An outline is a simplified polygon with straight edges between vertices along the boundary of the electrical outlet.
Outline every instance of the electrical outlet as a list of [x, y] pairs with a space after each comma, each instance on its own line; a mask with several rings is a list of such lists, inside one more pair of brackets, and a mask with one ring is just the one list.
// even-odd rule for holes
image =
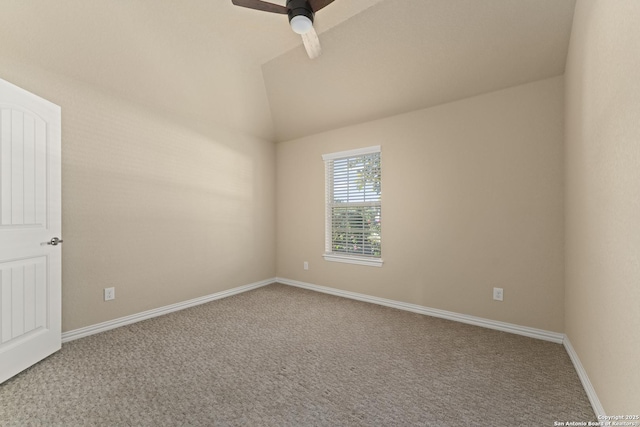
[[109, 287], [111, 288], [104, 288], [104, 300], [107, 301], [115, 299], [115, 288], [113, 287]]
[[309, 268], [309, 264], [306, 260], [303, 265], [304, 270], [308, 270]]
[[504, 293], [503, 288], [498, 288], [494, 287], [493, 290], [493, 299], [499, 301], [503, 301], [503, 299]]

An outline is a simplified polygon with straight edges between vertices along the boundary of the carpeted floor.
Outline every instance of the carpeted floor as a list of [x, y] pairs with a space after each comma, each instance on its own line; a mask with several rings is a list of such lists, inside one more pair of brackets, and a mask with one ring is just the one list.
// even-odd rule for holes
[[76, 426], [306, 426], [310, 425], [343, 426], [553, 426], [555, 421], [595, 421], [595, 416], [569, 358], [561, 345], [277, 284], [68, 343], [57, 353], [0, 386], [0, 424], [4, 426], [43, 425]]

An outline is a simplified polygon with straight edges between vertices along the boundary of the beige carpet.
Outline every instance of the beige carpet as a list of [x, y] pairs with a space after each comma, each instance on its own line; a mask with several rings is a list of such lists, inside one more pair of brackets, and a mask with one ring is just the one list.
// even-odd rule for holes
[[306, 426], [310, 425], [343, 426], [553, 426], [554, 421], [586, 421], [596, 419], [568, 355], [560, 345], [276, 284], [68, 343], [59, 352], [0, 386], [0, 424], [12, 426], [37, 425], [82, 426]]

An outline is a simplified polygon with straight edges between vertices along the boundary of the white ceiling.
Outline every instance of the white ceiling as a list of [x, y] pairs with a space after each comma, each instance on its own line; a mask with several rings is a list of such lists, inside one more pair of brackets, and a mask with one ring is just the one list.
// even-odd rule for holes
[[571, 30], [575, 2], [571, 0], [385, 0], [321, 35], [324, 54], [315, 61], [308, 61], [300, 51], [289, 51], [262, 66], [278, 140], [286, 140], [334, 128], [436, 105], [533, 81], [563, 74]]
[[421, 108], [564, 73], [575, 0], [337, 0], [317, 14], [316, 25], [323, 47], [323, 56], [313, 61], [307, 58], [298, 36], [289, 29], [286, 16], [266, 13], [233, 6], [230, 0], [29, 0], [0, 2], [0, 55], [84, 81], [132, 99], [203, 120], [225, 123], [232, 127], [270, 139], [285, 140], [341, 126]]

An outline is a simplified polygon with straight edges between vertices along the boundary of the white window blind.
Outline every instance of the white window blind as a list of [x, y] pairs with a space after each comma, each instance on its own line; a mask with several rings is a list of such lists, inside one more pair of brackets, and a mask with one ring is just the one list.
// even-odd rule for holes
[[381, 265], [381, 155], [379, 146], [362, 149], [324, 155], [326, 174], [326, 236], [325, 259], [337, 261], [371, 265]]

